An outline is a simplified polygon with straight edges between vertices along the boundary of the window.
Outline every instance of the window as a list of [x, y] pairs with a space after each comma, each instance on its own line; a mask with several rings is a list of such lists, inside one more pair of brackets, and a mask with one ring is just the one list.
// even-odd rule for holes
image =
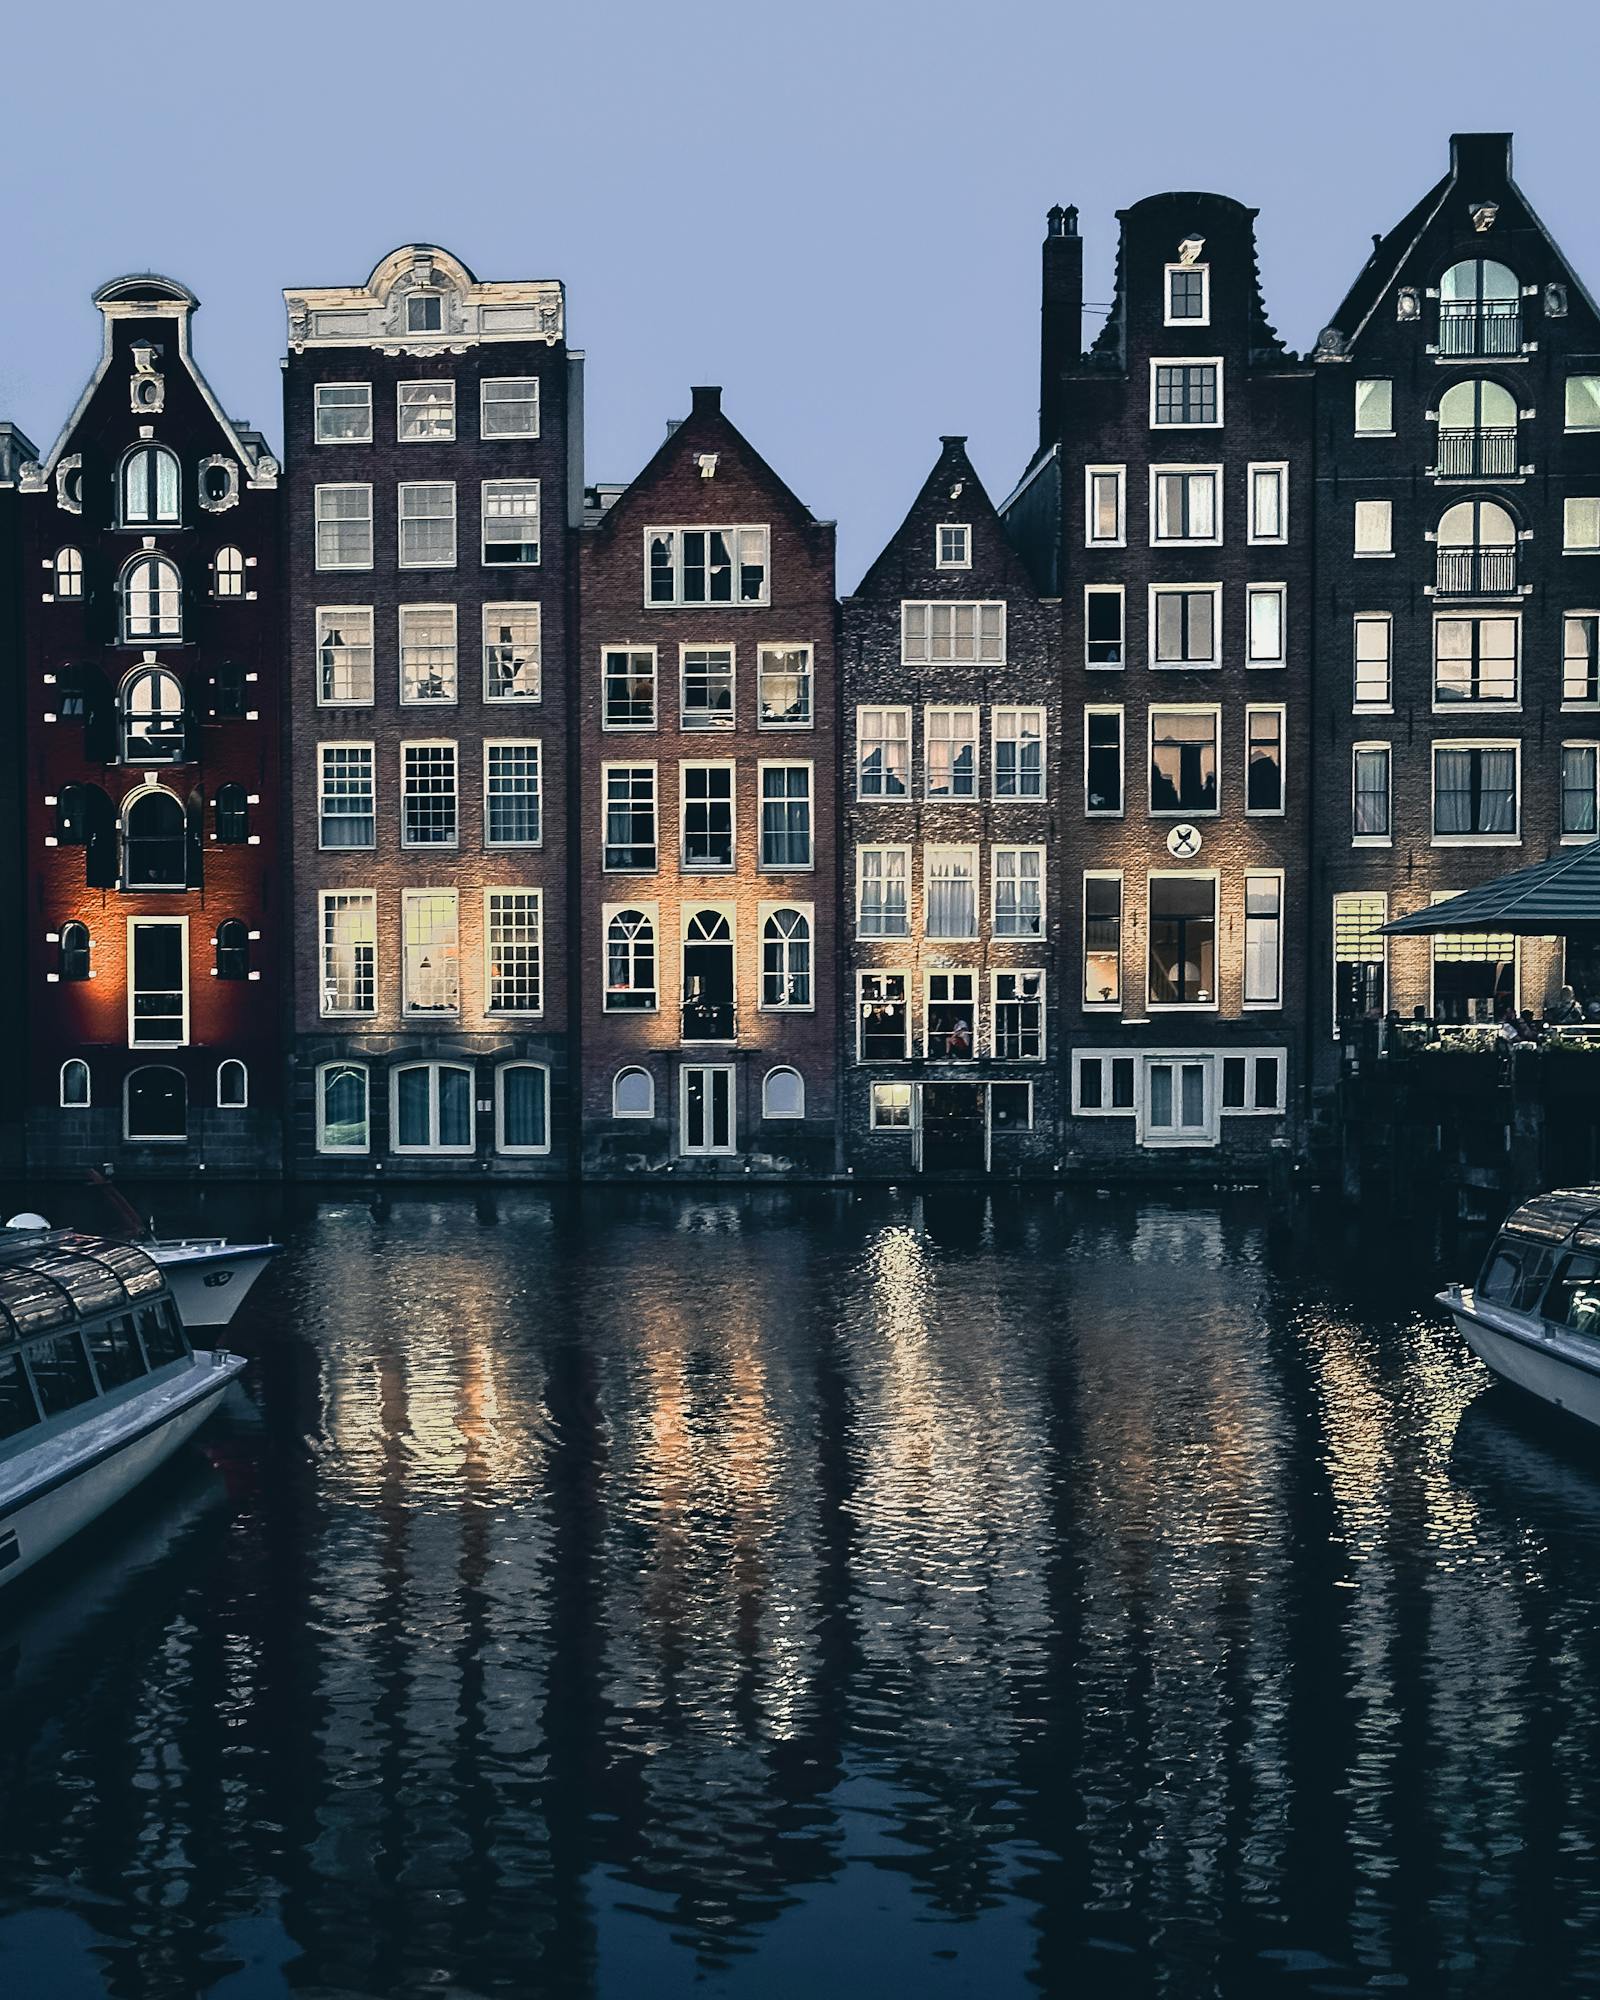
[[406, 330], [411, 333], [439, 332], [443, 330], [443, 296], [435, 292], [422, 292], [408, 297], [406, 301]]
[[1517, 703], [1519, 688], [1518, 663], [1519, 621], [1512, 616], [1441, 616], [1434, 623], [1434, 703], [1441, 708], [1466, 703]]
[[537, 889], [486, 889], [485, 894], [485, 1011], [492, 1014], [539, 1014], [542, 1010], [542, 893]]
[[905, 798], [908, 792], [910, 719], [910, 708], [863, 708], [857, 708], [857, 795], [861, 798]]
[[605, 806], [603, 868], [608, 871], [655, 870], [657, 863], [656, 769], [654, 765], [632, 766], [608, 765], [604, 767]]
[[1600, 375], [1568, 376], [1565, 384], [1564, 415], [1565, 428], [1569, 431], [1600, 431]]
[[765, 1010], [809, 1010], [812, 1005], [812, 950], [810, 917], [805, 911], [791, 907], [771, 911], [763, 920], [761, 1006]]
[[1460, 501], [1445, 511], [1437, 529], [1437, 562], [1435, 586], [1437, 593], [1503, 595], [1515, 591], [1517, 583], [1517, 529], [1510, 513], [1494, 501]]
[[959, 524], [940, 524], [936, 531], [936, 551], [937, 567], [941, 569], [968, 569], [971, 565], [970, 540], [970, 526]]
[[1567, 613], [1563, 622], [1563, 673], [1562, 700], [1566, 703], [1600, 703], [1600, 614], [1588, 612]]
[[485, 846], [492, 847], [538, 846], [542, 839], [541, 800], [541, 745], [537, 740], [489, 741], [484, 745], [485, 800]]
[[1125, 466], [1092, 465], [1085, 468], [1086, 529], [1085, 540], [1087, 546], [1121, 546], [1125, 544]]
[[1446, 356], [1518, 354], [1521, 346], [1520, 313], [1520, 284], [1515, 274], [1502, 264], [1485, 258], [1458, 262], [1443, 274], [1440, 284], [1439, 352]]
[[374, 650], [373, 613], [371, 607], [322, 607], [316, 613], [318, 671], [318, 701], [320, 705], [371, 705], [374, 699]]
[[182, 1072], [166, 1066], [147, 1066], [131, 1072], [124, 1085], [124, 1136], [128, 1141], [157, 1143], [182, 1142], [187, 1138], [187, 1086]]
[[401, 483], [398, 489], [399, 544], [398, 561], [400, 567], [453, 567], [456, 562], [456, 490], [452, 482]]
[[458, 897], [456, 891], [431, 889], [402, 891], [403, 946], [403, 1012], [408, 1016], [457, 1015], [460, 1006]]
[[539, 382], [536, 377], [484, 378], [480, 385], [480, 430], [483, 440], [538, 437], [540, 421]]
[[655, 728], [656, 724], [656, 654], [654, 648], [606, 648], [602, 655], [603, 693], [603, 727], [607, 729]]
[[1219, 544], [1222, 539], [1220, 467], [1189, 468], [1152, 466], [1150, 470], [1150, 544]]
[[188, 831], [184, 808], [173, 794], [157, 787], [130, 794], [123, 807], [123, 886], [128, 889], [188, 887]]
[[650, 915], [636, 908], [625, 908], [610, 915], [606, 927], [607, 975], [604, 1002], [604, 1011], [655, 1011], [657, 1004], [655, 925]]
[[391, 1145], [395, 1152], [471, 1153], [474, 1148], [474, 1083], [471, 1069], [442, 1062], [399, 1066], [391, 1072]]
[[860, 847], [857, 851], [857, 934], [862, 937], [899, 937], [909, 935], [908, 873], [910, 849], [903, 847]]
[[1254, 544], [1285, 544], [1288, 539], [1288, 467], [1286, 463], [1259, 463], [1248, 466], [1248, 540]]
[[405, 704], [456, 701], [457, 695], [456, 611], [454, 605], [406, 605], [399, 607], [400, 699]]
[[1354, 427], [1357, 434], [1391, 434], [1393, 430], [1392, 381], [1384, 377], [1356, 380], [1354, 403]]
[[344, 1062], [321, 1065], [317, 1072], [317, 1150], [322, 1153], [367, 1152], [370, 1143], [369, 1128], [368, 1073], [365, 1066]]
[[[1436, 933], [1432, 939], [1432, 1011], [1438, 1020], [1450, 1022], [1491, 1021], [1516, 1002], [1518, 949], [1514, 935], [1475, 933]], [[1430, 900], [1444, 900], [1451, 892], [1437, 891]]]
[[810, 869], [812, 865], [812, 767], [808, 764], [763, 764], [760, 770], [761, 788], [760, 867], [765, 870]]
[[1280, 1006], [1282, 998], [1282, 926], [1283, 876], [1279, 873], [1246, 873], [1244, 880], [1245, 923], [1244, 930], [1243, 1002], [1247, 1006]]
[[965, 939], [977, 937], [977, 848], [929, 846], [925, 851], [924, 893], [925, 897], [924, 933], [930, 939]]
[[870, 1086], [870, 1121], [872, 1130], [891, 1130], [910, 1131], [912, 1124], [912, 1086], [908, 1084], [875, 1083]]
[[636, 1066], [619, 1070], [614, 1078], [612, 1090], [614, 1118], [649, 1118], [654, 1116], [654, 1082], [648, 1071]]
[[482, 488], [482, 560], [485, 565], [537, 565], [540, 561], [540, 483], [536, 480], [484, 481]]
[[1207, 668], [1219, 664], [1220, 585], [1193, 586], [1150, 586], [1151, 664]]
[[684, 764], [680, 766], [681, 796], [681, 857], [684, 870], [731, 870], [735, 858], [734, 769], [732, 764]]
[[645, 530], [647, 605], [731, 604], [764, 604], [769, 601], [768, 528], [764, 526], [655, 528]]
[[1563, 504], [1563, 553], [1600, 553], [1600, 497], [1567, 497]]
[[1085, 813], [1091, 815], [1120, 815], [1123, 810], [1123, 712], [1121, 708], [1091, 708], [1085, 708]]
[[681, 1073], [681, 1151], [685, 1156], [729, 1154], [734, 1151], [733, 1071], [729, 1066], [686, 1066]]
[[1004, 664], [1006, 657], [1005, 603], [944, 600], [935, 602], [902, 602], [902, 663], [907, 664]]
[[321, 891], [321, 1015], [327, 1017], [376, 1013], [377, 944], [376, 939], [376, 895], [372, 890]]
[[1386, 962], [1388, 945], [1382, 928], [1389, 918], [1386, 895], [1344, 894], [1333, 897], [1334, 969], [1334, 1031], [1337, 1036], [1340, 1022], [1352, 1019], [1381, 1019], [1387, 1006]]
[[455, 436], [455, 383], [449, 380], [436, 381], [404, 381], [397, 384], [397, 441], [452, 441]]
[[226, 546], [216, 552], [212, 563], [214, 595], [219, 598], [242, 598], [245, 594], [245, 559], [238, 547]]
[[925, 977], [925, 1053], [929, 1059], [953, 1061], [971, 1060], [976, 1052], [978, 1038], [975, 975], [971, 972], [930, 972]]
[[88, 980], [91, 975], [91, 938], [87, 925], [75, 920], [63, 924], [59, 937], [59, 955], [58, 968], [61, 981], [69, 983]]
[[1044, 934], [1044, 886], [1043, 879], [1044, 849], [1040, 847], [996, 847], [991, 850], [992, 927], [995, 938], [1042, 938]]
[[59, 1103], [62, 1108], [89, 1108], [92, 1102], [90, 1069], [87, 1062], [81, 1059], [69, 1059], [61, 1065], [59, 1076]]
[[1392, 528], [1392, 502], [1386, 499], [1376, 500], [1356, 500], [1354, 504], [1354, 553], [1358, 556], [1387, 556], [1393, 553]]
[[180, 467], [176, 455], [162, 446], [144, 445], [129, 452], [123, 462], [121, 488], [122, 503], [121, 520], [123, 525], [177, 525], [180, 519]]
[[318, 383], [314, 390], [315, 424], [315, 442], [320, 443], [369, 442], [373, 436], [371, 386], [366, 383]]
[[242, 668], [236, 661], [222, 661], [206, 675], [207, 719], [237, 718], [245, 714], [246, 678]]
[[683, 925], [681, 990], [683, 995], [681, 1035], [684, 1041], [734, 1041], [736, 1034], [733, 939], [729, 916], [721, 910], [703, 908], [686, 914]]
[[320, 570], [373, 568], [373, 515], [371, 486], [366, 484], [319, 485], [314, 492], [316, 555], [316, 567]]
[[535, 603], [487, 605], [483, 607], [484, 695], [485, 701], [540, 700], [542, 691], [541, 607]]
[[1045, 793], [1044, 770], [1045, 712], [1043, 708], [996, 706], [991, 713], [991, 749], [993, 772], [993, 793], [996, 800], [1019, 799], [1042, 799]]
[[402, 847], [456, 847], [458, 838], [457, 746], [452, 742], [403, 743], [401, 747], [402, 811], [401, 841]]
[[1246, 709], [1246, 810], [1248, 814], [1282, 814], [1285, 803], [1284, 764], [1285, 709], [1279, 707], [1252, 707]]
[[1486, 838], [1513, 844], [1518, 834], [1517, 770], [1519, 747], [1513, 744], [1447, 746], [1435, 743], [1433, 759], [1434, 805], [1434, 839], [1452, 840]]
[[1216, 1005], [1215, 958], [1216, 916], [1216, 879], [1211, 876], [1195, 874], [1152, 874], [1149, 879], [1149, 1003], [1153, 1006]]
[[680, 652], [680, 726], [685, 729], [724, 729], [732, 727], [734, 719], [734, 650], [730, 648], [683, 648]]
[[910, 1013], [907, 994], [907, 975], [902, 972], [860, 972], [858, 976], [858, 1058], [865, 1061], [906, 1059], [910, 1052]]
[[495, 1076], [496, 1151], [505, 1155], [532, 1155], [549, 1153], [549, 1071], [541, 1064], [520, 1062], [498, 1065]]
[[805, 1116], [805, 1096], [803, 1079], [798, 1071], [787, 1067], [779, 1067], [767, 1073], [763, 1083], [763, 1117], [767, 1119], [799, 1119]]
[[762, 728], [811, 728], [813, 721], [813, 662], [811, 646], [779, 646], [762, 644], [758, 652], [758, 723]]
[[175, 564], [163, 557], [148, 553], [134, 557], [123, 569], [120, 584], [121, 606], [121, 636], [124, 642], [147, 641], [181, 641], [183, 634], [183, 608], [181, 578]]
[[185, 703], [181, 684], [173, 674], [161, 669], [145, 668], [129, 676], [122, 689], [122, 761], [132, 765], [169, 765], [184, 762], [187, 756]]
[[249, 825], [249, 796], [243, 785], [229, 782], [220, 787], [213, 801], [214, 837], [219, 844], [248, 844], [250, 838]]
[[1082, 1055], [1074, 1062], [1074, 1113], [1132, 1114], [1135, 1108], [1135, 1059], [1131, 1057], [1107, 1057], [1099, 1055]]
[[1279, 584], [1253, 584], [1247, 588], [1247, 664], [1251, 667], [1283, 667], [1286, 663], [1286, 586]]
[[218, 1065], [216, 1085], [216, 1101], [219, 1109], [243, 1109], [248, 1107], [248, 1075], [245, 1063], [237, 1059], [227, 1059]]
[[997, 1060], [1028, 1061], [1044, 1059], [1043, 972], [1035, 970], [991, 972], [993, 1054]]
[[319, 746], [320, 777], [319, 844], [322, 849], [374, 848], [375, 844], [375, 781], [373, 745], [369, 744], [326, 744]]
[[1354, 678], [1353, 699], [1355, 708], [1372, 707], [1388, 708], [1392, 702], [1391, 667], [1391, 620], [1388, 614], [1356, 614], [1354, 621]]
[[1355, 744], [1352, 751], [1352, 838], [1357, 842], [1369, 841], [1387, 843], [1391, 837], [1391, 753], [1389, 744]]
[[1515, 398], [1502, 385], [1482, 379], [1454, 382], [1441, 397], [1438, 414], [1438, 450], [1435, 470], [1440, 478], [1483, 478], [1512, 477], [1518, 473], [1517, 425], [1518, 409]]
[[1149, 807], [1154, 815], [1216, 814], [1218, 807], [1218, 751], [1219, 711], [1153, 708], [1150, 713], [1151, 747]]
[[1209, 318], [1209, 268], [1203, 265], [1180, 264], [1166, 266], [1166, 295], [1165, 324], [1206, 324]]
[[1283, 1090], [1284, 1062], [1280, 1053], [1228, 1054], [1222, 1058], [1221, 1110], [1225, 1112], [1263, 1112], [1280, 1113], [1283, 1109]]
[[84, 572], [81, 551], [69, 546], [58, 550], [54, 559], [54, 593], [61, 600], [82, 599], [84, 592]]
[[930, 798], [972, 798], [978, 795], [978, 709], [971, 707], [928, 706], [924, 711], [924, 747], [926, 795]]
[[1217, 359], [1151, 361], [1151, 427], [1220, 427], [1222, 422], [1221, 361]]
[[1597, 786], [1597, 746], [1593, 743], [1567, 743], [1561, 749], [1561, 832], [1564, 837], [1592, 838], [1597, 830], [1596, 808]]
[[189, 1011], [186, 918], [128, 918], [129, 987], [128, 992], [128, 1046], [184, 1046], [189, 1040]]
[[1085, 665], [1091, 668], [1121, 668], [1124, 664], [1124, 591], [1121, 585], [1089, 586], [1085, 588]]

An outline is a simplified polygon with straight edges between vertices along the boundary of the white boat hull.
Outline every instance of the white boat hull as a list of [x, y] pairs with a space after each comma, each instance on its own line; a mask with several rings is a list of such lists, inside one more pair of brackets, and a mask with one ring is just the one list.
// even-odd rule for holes
[[197, 1245], [177, 1241], [147, 1243], [140, 1245], [163, 1272], [187, 1329], [227, 1326], [276, 1249], [276, 1245]]
[[39, 1446], [0, 1463], [0, 1589], [9, 1584], [117, 1504], [172, 1456], [202, 1425], [246, 1362], [238, 1356], [195, 1352], [194, 1366]]
[[1571, 1337], [1554, 1336], [1528, 1326], [1494, 1325], [1482, 1308], [1468, 1311], [1447, 1294], [1447, 1298], [1458, 1328], [1470, 1348], [1498, 1377], [1549, 1405], [1600, 1429], [1600, 1349], [1588, 1342], [1589, 1354], [1577, 1349]]

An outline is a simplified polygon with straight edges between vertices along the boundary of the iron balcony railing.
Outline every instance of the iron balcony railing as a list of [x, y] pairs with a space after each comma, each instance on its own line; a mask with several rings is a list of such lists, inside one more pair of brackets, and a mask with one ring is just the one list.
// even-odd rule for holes
[[1515, 476], [1518, 470], [1517, 449], [1517, 432], [1514, 427], [1472, 430], [1456, 429], [1441, 430], [1438, 439], [1437, 476], [1445, 478], [1490, 478]]
[[1493, 301], [1443, 300], [1440, 306], [1439, 351], [1442, 356], [1501, 356], [1518, 354], [1521, 347], [1520, 300]]
[[1517, 569], [1516, 550], [1507, 548], [1440, 548], [1437, 553], [1436, 594], [1440, 596], [1489, 596], [1514, 594], [1517, 588]]
[[733, 1042], [736, 1038], [735, 1008], [733, 1002], [699, 999], [684, 1002], [682, 1010], [682, 1042]]

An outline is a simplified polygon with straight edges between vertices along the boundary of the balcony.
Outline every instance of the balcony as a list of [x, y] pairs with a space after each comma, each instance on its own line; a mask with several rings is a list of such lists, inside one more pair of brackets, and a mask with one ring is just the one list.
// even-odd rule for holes
[[1517, 432], [1515, 428], [1482, 428], [1478, 429], [1440, 429], [1435, 476], [1442, 478], [1481, 478], [1514, 477], [1518, 473]]
[[1438, 350], [1441, 357], [1515, 356], [1521, 353], [1520, 299], [1499, 300], [1441, 300]]
[[1435, 596], [1509, 596], [1518, 592], [1516, 548], [1441, 547], [1437, 552]]
[[685, 1043], [732, 1043], [736, 1038], [736, 1016], [733, 1001], [700, 997], [687, 1000], [683, 1003], [681, 1040]]

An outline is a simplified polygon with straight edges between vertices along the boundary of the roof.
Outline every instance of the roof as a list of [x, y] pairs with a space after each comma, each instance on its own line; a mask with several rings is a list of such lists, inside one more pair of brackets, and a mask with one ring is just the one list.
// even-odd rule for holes
[[1385, 934], [1406, 936], [1478, 930], [1537, 936], [1561, 935], [1571, 930], [1600, 925], [1600, 840], [1564, 851], [1549, 860], [1515, 872], [1383, 925]]
[[1586, 1239], [1593, 1239], [1595, 1219], [1600, 1216], [1600, 1186], [1588, 1186], [1556, 1190], [1537, 1196], [1522, 1204], [1505, 1219], [1504, 1229], [1514, 1234], [1532, 1237], [1547, 1243], [1561, 1243], [1581, 1229]]
[[158, 1297], [166, 1287], [163, 1275], [146, 1253], [132, 1245], [67, 1230], [0, 1232], [0, 1348], [78, 1326], [83, 1320]]

